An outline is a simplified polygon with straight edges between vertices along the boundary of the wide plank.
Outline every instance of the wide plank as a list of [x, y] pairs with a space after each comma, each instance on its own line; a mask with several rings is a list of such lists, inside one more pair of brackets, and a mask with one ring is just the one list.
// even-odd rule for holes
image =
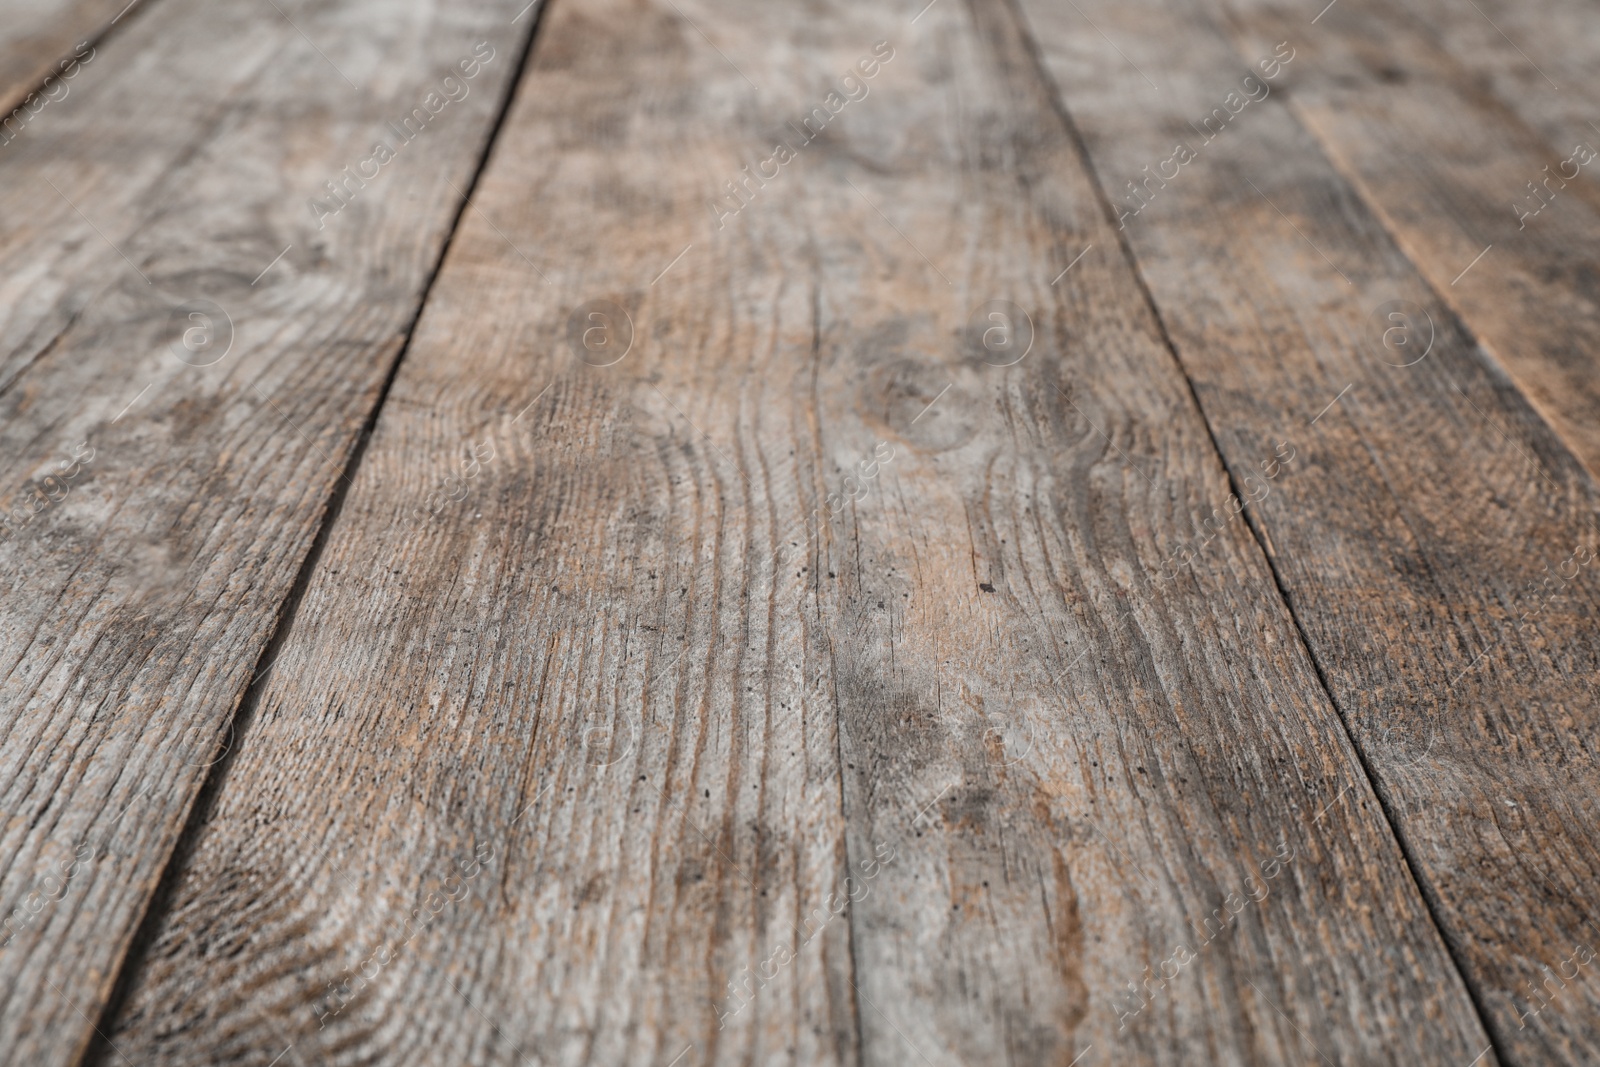
[[[1301, 630], [1355, 740], [1505, 1063], [1592, 1063], [1600, 1054], [1600, 983], [1574, 981], [1596, 939], [1592, 888], [1600, 874], [1594, 691], [1599, 640], [1594, 576], [1596, 487], [1591, 475], [1464, 326], [1282, 100], [1319, 29], [1311, 24], [1245, 61], [1231, 43], [1221, 7], [1086, 1], [1077, 12], [1023, 0], [1043, 57], [1081, 134], [1224, 457], [1237, 476], [1249, 471], [1270, 440], [1292, 440], [1302, 463], [1250, 512]], [[1160, 36], [1141, 32], [1154, 20], [1168, 27]]]
[[[315, 570], [251, 722], [115, 1019], [114, 1045], [134, 1061], [498, 1063], [1289, 1063], [1324, 1053], [1349, 1062], [1469, 1063], [1488, 1043], [1251, 532], [1229, 505], [1230, 480], [1006, 3], [745, 5], [720, 0], [559, 0]], [[1250, 492], [1292, 479], [1271, 441]], [[1205, 541], [1209, 567], [1188, 578], [1172, 554]]]
[[[72, 82], [72, 91], [0, 151], [0, 588], [0, 922], [0, 1048], [13, 1063], [67, 1064], [79, 1057], [210, 766], [231, 743], [229, 723], [405, 339], [502, 103], [528, 24], [510, 25], [520, 5], [486, 0], [447, 5], [348, 2], [285, 13], [257, 0], [173, 0], [126, 19]], [[367, 181], [345, 175], [419, 105], [421, 130]], [[496, 55], [469, 79], [441, 80], [481, 42]], [[319, 211], [331, 180], [346, 181], [347, 208]], [[458, 96], [435, 114], [430, 92]]]

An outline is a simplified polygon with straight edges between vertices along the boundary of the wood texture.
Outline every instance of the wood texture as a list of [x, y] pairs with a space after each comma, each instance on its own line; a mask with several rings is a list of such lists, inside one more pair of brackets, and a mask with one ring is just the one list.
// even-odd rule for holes
[[[1433, 36], [1431, 19], [1391, 4], [1342, 3], [1303, 38], [1304, 51], [1289, 79], [1292, 108], [1424, 274], [1593, 472], [1600, 472], [1600, 397], [1592, 353], [1600, 349], [1600, 294], [1596, 288], [1600, 241], [1600, 130], [1566, 115], [1562, 124], [1549, 105], [1526, 99], [1559, 96], [1538, 74], [1507, 98], [1485, 88], [1483, 70], [1494, 66], [1451, 56]], [[1285, 37], [1301, 37], [1302, 14], [1275, 3], [1229, 3], [1242, 51], [1253, 56]], [[1542, 40], [1544, 58], [1570, 87], [1588, 98], [1599, 88], [1600, 38], [1573, 31], [1562, 37], [1567, 63]], [[1528, 61], [1483, 21], [1508, 58], [1528, 72]], [[1562, 140], [1548, 139], [1524, 114], [1565, 129]]]
[[[230, 743], [229, 724], [337, 482], [402, 344], [483, 147], [518, 52], [511, 4], [476, 3], [443, 8], [356, 3], [286, 14], [252, 0], [206, 4], [177, 0], [128, 18], [74, 81], [70, 96], [36, 116], [23, 136], [0, 150], [0, 454], [6, 458], [0, 536], [0, 913], [7, 923], [0, 955], [0, 1048], [10, 1063], [72, 1063], [84, 1046], [209, 766]], [[321, 228], [308, 202], [421, 100], [486, 35], [502, 56], [479, 72], [468, 95], [439, 115]]]
[[[1575, 976], [1595, 939], [1593, 892], [1600, 856], [1592, 799], [1600, 790], [1596, 765], [1595, 482], [1405, 256], [1277, 96], [1235, 108], [1226, 97], [1256, 65], [1231, 47], [1220, 15], [1177, 5], [1095, 3], [1077, 12], [1025, 3], [1045, 60], [1083, 134], [1101, 182], [1119, 200], [1181, 141], [1199, 147], [1127, 222], [1126, 235], [1224, 456], [1236, 475], [1247, 471], [1268, 440], [1291, 438], [1305, 462], [1251, 513], [1275, 571], [1506, 1063], [1591, 1063], [1600, 1053], [1600, 984]], [[1287, 39], [1298, 55], [1280, 76], [1293, 94], [1301, 44], [1319, 30], [1309, 24]], [[1194, 124], [1224, 105], [1223, 131], [1210, 140]], [[1385, 317], [1392, 300], [1412, 303], [1399, 324]], [[1154, 19], [1167, 26], [1159, 36], [1139, 32]], [[1431, 318], [1433, 344], [1415, 359]]]
[[[1229, 506], [1229, 478], [1008, 7], [985, 0], [908, 12], [886, 4], [751, 5], [562, 0], [548, 15], [532, 63], [251, 721], [110, 1035], [133, 1062], [682, 1063], [1077, 1063], [1494, 1062], [1493, 1054], [1251, 532]], [[988, 300], [1030, 308], [1033, 347], [1017, 362], [984, 344]], [[799, 143], [774, 177], [708, 209], [780, 136]], [[1262, 434], [1254, 490], [1306, 476]], [[882, 41], [893, 50], [859, 100], [840, 76]], [[633, 344], [613, 362], [621, 335], [588, 315], [603, 298], [626, 308]], [[816, 138], [797, 130], [814, 105], [836, 111]], [[848, 506], [827, 502], [853, 474]]]
[[1591, 105], [1600, 75], [1594, 64], [1594, 7], [1583, 0], [1541, 0], [1536, 4], [1520, 4], [1510, 0], [1475, 0], [1470, 18], [1446, 0], [1410, 0], [1406, 8], [1448, 54], [1472, 69], [1479, 90], [1515, 114], [1525, 125], [1540, 132], [1551, 150], [1565, 155], [1573, 138], [1593, 134], [1600, 121]]
[[0, 4], [0, 154], [11, 140], [22, 135], [29, 123], [69, 100], [80, 69], [95, 62], [95, 43], [115, 20], [120, 22], [129, 0], [7, 0]]

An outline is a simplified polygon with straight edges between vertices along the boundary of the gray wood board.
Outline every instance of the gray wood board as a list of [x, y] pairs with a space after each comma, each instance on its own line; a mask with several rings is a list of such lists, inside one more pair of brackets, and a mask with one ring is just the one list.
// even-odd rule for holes
[[[254, 0], [205, 4], [176, 0], [125, 19], [60, 100], [0, 153], [0, 585], [0, 914], [9, 919], [0, 949], [0, 1047], [14, 1063], [66, 1064], [80, 1055], [209, 767], [230, 742], [229, 723], [412, 322], [502, 103], [527, 28], [508, 2], [435, 7], [348, 3], [286, 13]], [[310, 204], [404, 119], [481, 40], [497, 55], [424, 124], [423, 131], [364, 182], [350, 178], [348, 208], [322, 219]]]
[[[1261, 55], [1243, 59], [1201, 10], [1161, 3], [1090, 4], [1079, 13], [1028, 3], [1029, 19], [1104, 186], [1128, 214], [1125, 233], [1229, 467], [1241, 477], [1275, 440], [1292, 440], [1301, 464], [1250, 512], [1283, 588], [1506, 1061], [1529, 1064], [1593, 1062], [1600, 1049], [1600, 985], [1569, 981], [1595, 940], [1592, 890], [1600, 863], [1594, 805], [1600, 778], [1595, 765], [1595, 485], [1588, 473], [1446, 305], [1270, 87], [1263, 97]], [[1293, 87], [1299, 52], [1275, 81]], [[1195, 158], [1171, 165], [1177, 142], [1189, 145]]]
[[[111, 1036], [130, 1058], [174, 1064], [269, 1061], [484, 1063], [1283, 1063], [1330, 1052], [1344, 1062], [1468, 1063], [1488, 1044], [1250, 530], [1229, 505], [1229, 477], [1006, 6], [774, 5], [560, 2], [445, 265], [260, 703]], [[1018, 362], [988, 301], [1027, 308], [1032, 346]], [[732, 200], [727, 185], [783, 136], [796, 146]], [[871, 79], [841, 77], [881, 41], [894, 52]], [[1172, 556], [1204, 541], [1205, 567], [1180, 571]], [[1301, 474], [1271, 462], [1250, 490]]]
[[5, 0], [0, 5], [0, 154], [14, 140], [25, 135], [29, 125], [38, 120], [48, 121], [70, 99], [79, 74], [99, 57], [96, 44], [111, 25], [133, 15], [127, 0]]
[[[1600, 295], [1596, 289], [1600, 235], [1600, 131], [1583, 122], [1567, 122], [1564, 142], [1547, 143], [1537, 120], [1551, 108], [1538, 102], [1559, 95], [1541, 81], [1512, 103], [1485, 89], [1486, 72], [1496, 66], [1487, 58], [1454, 56], [1433, 39], [1430, 26], [1402, 7], [1370, 2], [1343, 3], [1303, 36], [1304, 19], [1275, 2], [1230, 0], [1231, 22], [1242, 53], [1254, 56], [1293, 36], [1304, 51], [1284, 79], [1291, 108], [1441, 296], [1450, 304], [1593, 474], [1600, 471], [1600, 390], [1594, 354], [1600, 350]], [[1562, 51], [1570, 60], [1586, 57], [1591, 76], [1571, 87], [1590, 100], [1600, 84], [1600, 34], [1572, 34]], [[1514, 46], [1496, 35], [1501, 47], [1526, 69]]]

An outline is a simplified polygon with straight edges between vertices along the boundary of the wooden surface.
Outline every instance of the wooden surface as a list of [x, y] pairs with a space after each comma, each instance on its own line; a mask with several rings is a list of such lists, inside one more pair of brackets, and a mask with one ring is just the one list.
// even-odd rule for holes
[[6, 0], [0, 7], [4, 30], [0, 37], [0, 152], [15, 139], [24, 136], [29, 125], [49, 111], [52, 116], [71, 98], [79, 75], [98, 58], [97, 44], [133, 6], [124, 0]]
[[[1532, 82], [1505, 90], [1485, 89], [1480, 69], [1495, 67], [1452, 57], [1418, 13], [1363, 1], [1341, 4], [1323, 20], [1332, 32], [1304, 37], [1304, 64], [1293, 71], [1289, 92], [1293, 110], [1426, 278], [1593, 472], [1600, 471], [1600, 393], [1591, 356], [1600, 346], [1600, 297], [1595, 286], [1595, 247], [1600, 238], [1600, 129], [1548, 101], [1564, 95], [1536, 73], [1547, 62], [1566, 84], [1565, 95], [1591, 98], [1599, 88], [1600, 43], [1579, 33], [1528, 43], [1541, 58]], [[1241, 55], [1269, 51], [1275, 41], [1300, 36], [1301, 15], [1275, 3], [1234, 3]], [[1515, 45], [1474, 14], [1498, 45], [1502, 63], [1530, 67]]]
[[[13, 1063], [71, 1063], [85, 1046], [211, 764], [235, 736], [230, 722], [414, 317], [460, 203], [453, 189], [471, 181], [518, 53], [514, 27], [499, 34], [501, 62], [482, 69], [473, 93], [451, 107], [335, 220], [319, 230], [306, 201], [347, 163], [369, 153], [374, 127], [401, 114], [488, 30], [517, 12], [503, 5], [387, 13], [374, 30], [382, 5], [348, 6], [337, 20], [301, 12], [293, 24], [267, 4], [173, 2], [130, 13], [60, 104], [48, 106], [0, 156], [0, 304], [0, 451], [8, 461], [0, 503], [14, 519], [0, 547], [5, 614], [0, 630], [1, 903], [17, 920], [0, 952], [0, 1048]], [[188, 319], [197, 299], [211, 322]]]
[[[315, 7], [153, 0], [125, 15], [72, 84], [0, 152], [0, 441], [13, 531], [2, 539], [1, 835], [0, 1062], [319, 1064], [1585, 1064], [1600, 1056], [1595, 899], [1596, 458], [1589, 169], [1525, 228], [1497, 205], [1503, 183], [1549, 162], [1579, 107], [1531, 97], [1534, 60], [1442, 17], [1443, 0], [1298, 11], [1274, 0], [744, 4], [723, 0], [574, 0], [436, 8], [347, 0]], [[1486, 4], [1482, 20], [1540, 48], [1537, 67], [1584, 93], [1600, 27], [1574, 0], [1539, 0], [1548, 20]], [[342, 205], [326, 189], [421, 106], [439, 111]], [[66, 4], [29, 16], [59, 36], [85, 16]], [[1508, 223], [1516, 233], [1451, 281]]]
[[[682, 21], [725, 27], [723, 41], [778, 99], [824, 98], [828, 82], [785, 46], [817, 12], [613, 7], [555, 7], [475, 206], [455, 244], [272, 678], [112, 1040], [132, 1059], [203, 1064], [290, 1042], [310, 1059], [452, 1062], [454, 1055], [563, 1062], [815, 1062], [1066, 1063], [1093, 1047], [1176, 1064], [1203, 1046], [1232, 1062], [1285, 1062], [1313, 1042], [1353, 1059], [1440, 1049], [1468, 1061], [1486, 1042], [1371, 794], [1323, 811], [1360, 771], [1245, 524], [1227, 526], [1206, 584], [1158, 584], [1162, 553], [1227, 486], [1214, 450], [1006, 8], [934, 9], [917, 25], [840, 5], [822, 11], [816, 53], [847, 64], [882, 39], [894, 52], [865, 97], [721, 230], [700, 204], [764, 132], [764, 100]], [[385, 968], [369, 963], [440, 876], [479, 841], [494, 849], [498, 891], [472, 892]], [[1263, 896], [1201, 950], [1206, 978], [1170, 988], [1126, 1023], [1111, 992], [1157, 968], [1250, 886]], [[631, 303], [635, 347], [615, 366], [587, 367], [563, 343], [571, 307], [613, 292]], [[1009, 369], [964, 338], [966, 311], [994, 297], [1032, 307], [1034, 349]], [[406, 517], [460, 456], [494, 449], [465, 498], [421, 525]], [[814, 534], [807, 516], [861, 459], [883, 460], [860, 500]], [[352, 966], [377, 972], [347, 1010], [325, 1025], [305, 1004]], [[308, 766], [352, 813], [331, 823], [302, 789]], [[1395, 952], [1384, 984], [1359, 981], [1361, 961]], [[1053, 288], [1049, 280], [1088, 243], [1104, 249]], [[653, 99], [673, 101], [653, 122], [620, 119]], [[764, 980], [744, 1010], [733, 993], [753, 973]], [[222, 887], [250, 871], [249, 904]], [[816, 920], [850, 896], [848, 923]], [[1331, 990], [1348, 1011], [1330, 1018], [1319, 1002]]]
[[[1585, 1063], [1600, 1053], [1600, 986], [1561, 981], [1548, 1011], [1528, 993], [1594, 939], [1591, 885], [1600, 859], [1593, 694], [1600, 641], [1589, 561], [1595, 553], [1596, 486], [1589, 475], [1417, 271], [1288, 108], [1249, 105], [1129, 222], [1126, 233], [1225, 458], [1242, 473], [1271, 438], [1292, 438], [1305, 463], [1252, 516], [1290, 604], [1503, 1057], [1519, 1063]], [[1107, 185], [1157, 156], [1184, 114], [1201, 115], [1254, 65], [1229, 46], [1222, 18], [1192, 13], [1171, 38], [1106, 32], [1126, 56], [1092, 45], [1054, 12], [1032, 9], [1044, 53]], [[1175, 7], [1085, 8], [1115, 28]], [[1297, 54], [1280, 73], [1292, 102], [1317, 59]], [[1415, 305], [1398, 324], [1372, 313], [1406, 299]], [[1161, 72], [1153, 92], [1134, 68]], [[1434, 344], [1415, 355], [1431, 318]]]

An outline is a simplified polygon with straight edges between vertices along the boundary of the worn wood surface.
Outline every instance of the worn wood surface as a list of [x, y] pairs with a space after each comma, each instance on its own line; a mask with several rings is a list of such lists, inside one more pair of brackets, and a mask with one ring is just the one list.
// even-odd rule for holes
[[69, 99], [80, 71], [97, 57], [95, 43], [130, 5], [124, 0], [7, 0], [0, 4], [0, 153], [14, 139], [23, 135], [30, 122]]
[[[1593, 355], [1600, 350], [1600, 294], [1594, 285], [1600, 266], [1600, 129], [1581, 121], [1537, 121], [1553, 109], [1542, 101], [1561, 95], [1532, 70], [1534, 80], [1503, 91], [1485, 90], [1484, 63], [1471, 62], [1476, 49], [1454, 56], [1435, 39], [1434, 28], [1460, 22], [1380, 3], [1341, 3], [1305, 35], [1302, 12], [1274, 2], [1230, 2], [1242, 53], [1256, 55], [1289, 36], [1303, 41], [1303, 54], [1288, 77], [1292, 108], [1426, 277], [1591, 469], [1600, 473], [1600, 384]], [[1558, 53], [1546, 39], [1539, 53], [1574, 94], [1591, 99], [1600, 86], [1600, 35], [1568, 32]], [[1475, 13], [1507, 60], [1529, 73], [1529, 62]], [[1565, 136], [1549, 140], [1539, 127], [1559, 124]]]
[[[1583, 142], [1598, 148], [1595, 10], [1583, 0], [1346, 0], [1304, 11], [1282, 0], [739, 4], [730, 0], [555, 0], [528, 59], [531, 6], [161, 0], [122, 4], [4, 2], [0, 14], [0, 356], [0, 1063], [184, 1064], [1225, 1063], [1589, 1064], [1600, 1058], [1594, 555], [1598, 554], [1593, 161], [1524, 219], [1510, 205]], [[495, 54], [469, 79], [454, 70], [484, 40]]]
[[1449, 54], [1471, 69], [1482, 92], [1515, 114], [1524, 124], [1544, 135], [1548, 148], [1564, 159], [1575, 137], [1591, 136], [1600, 122], [1592, 104], [1600, 77], [1594, 61], [1594, 8], [1583, 0], [1540, 0], [1536, 3], [1518, 3], [1514, 0], [1474, 0], [1474, 8], [1458, 9], [1447, 0], [1409, 0], [1407, 8]]
[[[1600, 860], [1596, 765], [1595, 488], [1593, 479], [1411, 263], [1279, 97], [1242, 104], [1245, 92], [1261, 93], [1257, 55], [1243, 60], [1229, 43], [1225, 12], [1178, 5], [1083, 3], [1081, 13], [1024, 2], [1044, 57], [1114, 199], [1137, 207], [1125, 185], [1173, 154], [1173, 141], [1194, 142], [1197, 154], [1127, 219], [1126, 234], [1224, 457], [1241, 474], [1273, 439], [1292, 439], [1304, 461], [1252, 514], [1282, 586], [1506, 1063], [1592, 1063], [1600, 1053], [1600, 984], [1586, 980], [1596, 938], [1593, 889]], [[1293, 98], [1295, 70], [1322, 46], [1309, 46], [1278, 74]], [[1196, 124], [1222, 107], [1221, 133], [1208, 141]], [[1321, 31], [1309, 23], [1286, 39], [1292, 51]], [[1158, 36], [1139, 32], [1154, 19], [1168, 27]]]
[[[243, 737], [130, 984], [98, 1062], [712, 1063], [1079, 1063], [1495, 1062], [1487, 1041], [1251, 531], [1229, 506], [1230, 480], [1008, 6], [983, 0], [910, 12], [886, 5], [562, 1], [549, 12], [521, 90]], [[893, 57], [740, 208], [707, 209], [743, 164], [765, 158], [880, 40]], [[1028, 310], [1033, 346], [1017, 361], [981, 314], [994, 299]], [[1302, 462], [1264, 436], [1251, 492], [1292, 482]], [[613, 362], [622, 335], [588, 315], [602, 298], [627, 308], [633, 344]]]
[[[34, 116], [24, 134], [0, 150], [0, 456], [4, 456], [0, 546], [0, 886], [0, 1058], [26, 1064], [72, 1063], [86, 1044], [210, 764], [232, 742], [229, 723], [409, 327], [485, 145], [528, 24], [508, 25], [520, 5], [351, 3], [286, 14], [253, 0], [212, 4], [175, 0], [132, 11], [73, 80], [70, 95]], [[346, 166], [369, 156], [374, 142], [483, 39], [500, 49], [470, 88], [320, 229], [308, 202]]]

